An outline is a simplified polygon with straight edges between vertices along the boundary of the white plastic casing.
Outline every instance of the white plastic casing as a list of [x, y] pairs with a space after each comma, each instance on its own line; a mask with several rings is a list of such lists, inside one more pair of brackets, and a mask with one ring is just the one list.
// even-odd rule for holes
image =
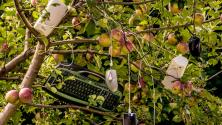
[[113, 92], [117, 91], [118, 87], [117, 79], [117, 75], [116, 70], [110, 69], [111, 70], [107, 70], [106, 73], [106, 79], [105, 77], [106, 83], [109, 89]]
[[34, 26], [35, 29], [40, 33], [45, 36], [48, 36], [61, 21], [66, 14], [68, 10], [68, 8], [64, 3], [59, 0], [50, 0], [48, 3], [47, 7], [45, 9], [42, 14], [37, 21]]
[[172, 60], [166, 72], [167, 76], [165, 76], [164, 81], [163, 79], [162, 83], [165, 87], [166, 88], [171, 89], [172, 87], [172, 82], [176, 80], [177, 78], [181, 78], [183, 75], [188, 64], [188, 59], [180, 55], [176, 57], [172, 59]]

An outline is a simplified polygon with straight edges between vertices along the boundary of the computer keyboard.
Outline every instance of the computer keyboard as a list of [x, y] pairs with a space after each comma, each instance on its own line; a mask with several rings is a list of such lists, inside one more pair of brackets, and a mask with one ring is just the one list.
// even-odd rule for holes
[[[43, 88], [48, 92], [54, 96], [60, 99], [62, 99], [62, 101], [66, 101], [77, 104], [76, 103], [85, 105], [89, 105], [89, 104], [88, 100], [90, 95], [103, 96], [105, 100], [101, 106], [93, 107], [99, 109], [106, 111], [111, 111], [115, 109], [118, 105], [122, 95], [120, 91], [118, 91], [114, 93], [108, 89], [108, 88], [105, 83], [104, 77], [88, 70], [81, 68], [76, 68], [75, 69], [76, 65], [69, 66], [67, 67], [63, 65], [57, 66], [57, 70], [59, 70], [62, 72], [62, 76], [58, 75], [55, 71], [51, 73], [46, 82]], [[98, 77], [101, 79], [98, 81], [88, 77], [88, 75], [93, 75]], [[70, 76], [74, 76], [74, 79], [70, 80], [65, 80], [61, 77], [68, 77]], [[64, 82], [61, 88], [56, 87], [60, 83], [57, 81], [63, 81]], [[55, 87], [57, 90], [56, 92], [52, 92], [51, 87]]]

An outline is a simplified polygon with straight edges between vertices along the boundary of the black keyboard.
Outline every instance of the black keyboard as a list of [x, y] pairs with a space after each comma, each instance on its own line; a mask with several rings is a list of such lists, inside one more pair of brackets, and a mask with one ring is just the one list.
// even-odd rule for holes
[[[85, 105], [89, 105], [89, 104], [88, 100], [90, 95], [92, 95], [103, 96], [105, 100], [104, 100], [103, 104], [99, 107], [93, 107], [99, 109], [106, 111], [109, 111], [114, 110], [117, 105], [118, 105], [122, 95], [120, 91], [118, 91], [114, 93], [110, 91], [106, 85], [104, 80], [101, 80], [97, 81], [91, 78], [87, 77], [86, 73], [87, 74], [93, 74], [95, 75], [96, 73], [90, 71], [82, 68], [77, 69], [73, 66], [65, 67], [61, 65], [57, 67], [57, 70], [63, 71], [62, 72], [62, 76], [56, 74], [56, 72], [52, 72], [45, 83], [44, 88], [46, 90], [51, 94], [56, 97], [57, 97], [63, 101], [67, 101], [73, 103], [77, 103]], [[63, 77], [61, 76], [65, 77], [74, 76], [75, 79], [71, 80], [65, 80], [64, 83], [61, 88], [56, 87], [60, 82], [58, 81], [62, 81]], [[55, 87], [57, 89], [56, 93], [51, 90], [51, 87]], [[80, 71], [76, 71], [76, 69], [78, 70]], [[104, 78], [104, 77], [100, 75], [100, 76]]]

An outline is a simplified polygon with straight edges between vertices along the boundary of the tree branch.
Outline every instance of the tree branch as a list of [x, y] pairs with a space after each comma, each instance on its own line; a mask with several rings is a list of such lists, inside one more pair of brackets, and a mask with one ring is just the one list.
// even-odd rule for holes
[[40, 43], [44, 44], [44, 41], [39, 37], [41, 37], [39, 33], [35, 30], [28, 20], [24, 14], [23, 12], [22, 14], [22, 9], [19, 5], [19, 4], [18, 0], [14, 0], [14, 4], [19, 16], [20, 16], [21, 19], [24, 23], [27, 29], [28, 28], [29, 29], [31, 33], [35, 36]]
[[219, 75], [221, 72], [222, 74], [222, 70], [213, 75], [209, 78], [205, 81], [208, 81]]
[[[21, 88], [27, 87], [31, 87], [38, 73], [42, 63], [43, 63], [44, 57], [46, 55], [41, 53], [45, 50], [45, 46], [40, 44], [39, 42], [36, 48], [36, 50], [31, 63], [27, 72], [26, 73], [25, 77], [24, 77], [22, 82], [21, 84]], [[6, 124], [9, 119], [15, 112], [17, 108], [17, 106], [19, 106], [19, 104], [17, 105], [13, 105], [9, 103], [4, 107], [4, 109], [1, 115], [0, 116], [0, 125], [2, 125]]]
[[29, 50], [23, 52], [19, 55], [17, 56], [9, 62], [2, 68], [0, 70], [0, 76], [2, 76], [15, 68], [17, 65], [25, 60], [33, 54], [33, 51], [31, 49], [27, 49]]
[[69, 108], [78, 109], [84, 111], [93, 113], [101, 115], [105, 115], [113, 117], [110, 112], [104, 112], [100, 111], [90, 108], [79, 106], [71, 104], [73, 105], [49, 105], [35, 104], [28, 103], [27, 105], [30, 106], [41, 108], [50, 108], [54, 109]]
[[[137, 34], [145, 33], [153, 31], [158, 31], [167, 30], [180, 28], [185, 27], [187, 27], [195, 24], [193, 23], [187, 23], [185, 24], [173, 26], [171, 26], [156, 28], [150, 28], [145, 30], [134, 32]], [[217, 20], [221, 18], [218, 18], [220, 17], [209, 20], [203, 22], [203, 24], [206, 23], [212, 22]]]
[[0, 77], [0, 80], [21, 80], [21, 78], [19, 77]]
[[117, 5], [136, 5], [145, 4], [150, 2], [154, 2], [156, 0], [145, 0], [147, 1], [135, 2], [114, 2], [110, 1], [102, 2], [98, 2], [98, 4], [104, 4]]
[[52, 42], [51, 41], [50, 46], [54, 46], [68, 44], [72, 44], [85, 43], [94, 43], [98, 42], [98, 40], [90, 39], [68, 39], [70, 40], [65, 40]]

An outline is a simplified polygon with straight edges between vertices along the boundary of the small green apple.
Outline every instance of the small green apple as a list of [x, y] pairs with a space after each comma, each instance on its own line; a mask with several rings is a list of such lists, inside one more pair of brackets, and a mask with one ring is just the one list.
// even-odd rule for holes
[[174, 33], [170, 33], [167, 38], [168, 43], [172, 45], [174, 45], [178, 42], [177, 41], [176, 37]]
[[171, 13], [176, 14], [180, 13], [181, 11], [179, 8], [178, 3], [174, 2], [170, 2], [168, 5], [168, 8]]
[[105, 33], [104, 33], [100, 35], [99, 40], [99, 44], [104, 47], [109, 47], [111, 44], [111, 40], [109, 34]]
[[154, 34], [151, 32], [147, 33], [146, 32], [143, 36], [143, 39], [147, 41], [147, 42], [151, 42], [154, 41]]
[[63, 61], [64, 60], [64, 56], [61, 54], [52, 54], [53, 57], [57, 64], [58, 63], [59, 63]]
[[177, 44], [177, 51], [183, 54], [185, 54], [189, 51], [189, 47], [187, 43], [185, 42], [179, 42], [181, 43]]
[[194, 22], [196, 25], [202, 25], [202, 24], [204, 21], [204, 16], [200, 13], [195, 13], [195, 17]]
[[121, 48], [119, 47], [109, 47], [109, 54], [113, 57], [115, 57], [120, 56], [121, 52]]
[[19, 94], [17, 90], [11, 90], [7, 92], [5, 96], [5, 99], [8, 103], [15, 104], [17, 103], [19, 98]]

